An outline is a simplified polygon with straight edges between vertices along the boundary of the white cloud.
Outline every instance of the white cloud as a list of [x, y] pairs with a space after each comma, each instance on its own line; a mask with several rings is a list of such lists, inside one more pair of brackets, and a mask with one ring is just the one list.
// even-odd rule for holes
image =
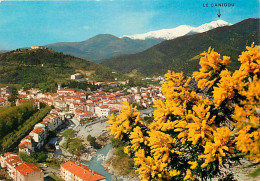
[[89, 30], [91, 28], [88, 26], [83, 26], [84, 31], [85, 30]]

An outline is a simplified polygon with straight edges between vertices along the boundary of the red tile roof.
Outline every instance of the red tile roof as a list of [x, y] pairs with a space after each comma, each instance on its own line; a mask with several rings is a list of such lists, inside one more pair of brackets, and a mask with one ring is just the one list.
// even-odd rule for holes
[[96, 181], [101, 180], [106, 178], [106, 177], [94, 171], [92, 171], [86, 166], [81, 164], [81, 163], [73, 161], [69, 161], [61, 165], [61, 167], [74, 174], [78, 177], [84, 180], [85, 181]]
[[7, 152], [3, 154], [5, 155], [3, 156], [7, 156], [11, 154], [14, 155], [18, 155], [15, 153], [11, 152]]
[[41, 172], [42, 170], [35, 165], [31, 163], [23, 163], [21, 164], [14, 168], [21, 173], [21, 174], [25, 176], [33, 172]]
[[61, 103], [65, 103], [65, 101], [59, 100], [58, 100], [55, 102]]
[[84, 111], [80, 116], [84, 116], [93, 115], [93, 112], [88, 111]]
[[66, 91], [74, 92], [74, 90], [72, 89], [60, 89], [57, 91], [63, 91], [68, 92]]
[[27, 98], [27, 95], [18, 95], [17, 97], [18, 99]]
[[0, 103], [7, 101], [6, 100], [2, 98], [0, 98]]
[[21, 149], [21, 150], [29, 147], [24, 143], [21, 144], [19, 144], [19, 149]]
[[79, 113], [77, 114], [82, 113], [83, 113], [83, 111], [79, 109], [76, 109], [76, 113]]
[[50, 123], [47, 121], [43, 121], [37, 124], [41, 124], [46, 126]]
[[21, 141], [30, 140], [32, 139], [32, 136], [28, 135], [21, 140]]
[[36, 128], [30, 132], [33, 133], [40, 135], [40, 133], [44, 131], [42, 128]]
[[111, 111], [114, 112], [119, 112], [119, 110], [114, 108], [111, 108]]
[[22, 103], [31, 102], [37, 102], [37, 100], [35, 99], [25, 99], [21, 100], [18, 100], [18, 103]]
[[99, 107], [102, 109], [107, 108], [108, 108], [108, 105], [103, 105]]
[[24, 162], [21, 158], [16, 155], [15, 156], [11, 156], [11, 157], [4, 160], [10, 165], [18, 164], [19, 163], [23, 163]]

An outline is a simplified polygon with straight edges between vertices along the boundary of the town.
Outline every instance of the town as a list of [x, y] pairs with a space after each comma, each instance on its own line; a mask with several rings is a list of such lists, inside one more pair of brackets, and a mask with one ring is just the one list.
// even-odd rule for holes
[[[106, 121], [108, 116], [112, 114], [117, 115], [124, 101], [137, 105], [145, 110], [152, 109], [153, 102], [158, 99], [164, 99], [159, 86], [139, 87], [132, 87], [114, 92], [106, 92], [102, 90], [102, 85], [114, 87], [120, 85], [124, 86], [128, 84], [127, 80], [123, 81], [107, 82], [93, 82], [93, 84], [101, 86], [101, 88], [95, 91], [88, 91], [87, 95], [85, 91], [78, 91], [58, 85], [57, 92], [53, 93], [48, 92], [44, 93], [39, 89], [33, 88], [26, 90], [22, 88], [18, 91], [14, 102], [16, 107], [27, 102], [32, 102], [39, 109], [42, 104], [49, 105], [52, 109], [44, 117], [40, 122], [36, 123], [28, 135], [22, 138], [18, 146], [19, 153], [23, 152], [29, 155], [41, 151], [43, 147], [50, 139], [49, 134], [52, 131], [58, 133], [67, 129], [72, 128], [77, 136], [84, 138], [89, 134], [94, 137], [110, 130], [106, 130]], [[43, 180], [48, 175], [43, 168], [38, 167], [34, 164], [26, 162], [19, 157], [18, 153], [6, 152], [0, 157], [1, 167], [5, 169], [8, 176], [14, 180]], [[66, 180], [74, 179], [75, 180], [105, 180], [106, 177], [89, 168], [80, 162], [80, 160], [74, 157], [70, 157], [71, 160], [67, 159], [66, 162], [60, 165], [60, 169], [56, 176]], [[12, 93], [12, 87], [6, 86], [0, 88], [0, 107], [7, 107], [11, 106], [10, 98]], [[79, 73], [70, 76], [73, 81], [81, 81], [83, 76]], [[65, 139], [61, 137], [60, 145], [56, 139], [56, 150], [61, 150], [61, 142]], [[93, 159], [93, 151], [87, 156], [88, 160]], [[144, 116], [151, 115], [151, 111], [144, 112]], [[63, 149], [62, 154], [67, 151]], [[158, 78], [162, 81], [162, 78]]]

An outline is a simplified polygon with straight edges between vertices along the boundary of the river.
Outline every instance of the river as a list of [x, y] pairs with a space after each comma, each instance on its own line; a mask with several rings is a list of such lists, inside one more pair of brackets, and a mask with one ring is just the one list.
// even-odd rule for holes
[[83, 163], [86, 165], [91, 169], [105, 176], [106, 177], [106, 181], [111, 181], [111, 174], [110, 174], [105, 170], [104, 169], [102, 165], [101, 165], [103, 161], [103, 156], [104, 158], [112, 147], [111, 144], [106, 145], [104, 148], [103, 148], [97, 151], [97, 156], [93, 159], [91, 161]]
[[60, 138], [58, 137], [54, 137], [50, 139], [48, 143], [50, 145], [56, 146], [55, 147], [54, 155], [55, 154], [57, 155], [62, 154], [62, 152], [59, 147], [59, 144], [58, 143]]

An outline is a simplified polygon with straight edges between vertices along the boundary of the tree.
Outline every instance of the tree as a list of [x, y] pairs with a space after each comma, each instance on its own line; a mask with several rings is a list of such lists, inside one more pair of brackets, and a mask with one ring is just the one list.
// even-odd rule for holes
[[72, 129], [66, 129], [62, 134], [66, 139], [70, 139], [74, 137], [75, 131]]
[[112, 136], [111, 140], [111, 144], [113, 148], [116, 148], [124, 146], [124, 144], [122, 140], [117, 138], [113, 138]]
[[37, 152], [32, 154], [32, 157], [38, 162], [42, 162], [46, 161], [47, 156], [42, 150], [41, 152]]
[[87, 138], [87, 140], [90, 144], [92, 146], [96, 149], [100, 149], [101, 148], [101, 144], [100, 146], [96, 141], [96, 138], [90, 135], [88, 135]]
[[128, 86], [129, 85], [131, 87], [135, 87], [136, 85], [134, 79], [135, 78], [129, 78]]
[[80, 152], [81, 152], [84, 147], [81, 140], [77, 138], [74, 139], [73, 139], [69, 142], [68, 146], [68, 150], [71, 154], [76, 155]]
[[[165, 97], [165, 101], [157, 100], [154, 104], [154, 119], [152, 123], [145, 123], [137, 109], [125, 101], [118, 116], [111, 115], [108, 122], [111, 135], [124, 141], [127, 145], [123, 150], [131, 157], [133, 157], [135, 166], [140, 177], [144, 180], [193, 180], [195, 179], [206, 180], [222, 173], [220, 171], [224, 164], [233, 164], [229, 161], [234, 157], [243, 156], [250, 159], [255, 162], [260, 162], [260, 132], [259, 115], [255, 114], [259, 111], [260, 93], [260, 54], [256, 46], [252, 46], [247, 48], [247, 51], [243, 52], [238, 59], [241, 63], [240, 68], [233, 73], [227, 70], [227, 66], [230, 62], [230, 58], [225, 56], [222, 59], [219, 54], [209, 47], [208, 51], [201, 54], [200, 63], [201, 67], [199, 71], [193, 73], [193, 77], [198, 81], [198, 88], [205, 89], [206, 95], [200, 95], [189, 88], [191, 77], [185, 76], [181, 73], [177, 73], [169, 71], [165, 76], [165, 81], [162, 87], [162, 92]], [[228, 177], [231, 175], [222, 175], [221, 177]]]
[[16, 87], [12, 88], [11, 95], [9, 99], [7, 100], [13, 103], [14, 104], [17, 98], [18, 94], [18, 92], [16, 88], [14, 88]]
[[71, 140], [75, 135], [75, 131], [72, 129], [66, 129], [62, 134], [67, 140], [64, 144], [65, 148], [68, 148]]
[[95, 142], [96, 140], [97, 139], [89, 134], [87, 137], [87, 141], [91, 143]]

